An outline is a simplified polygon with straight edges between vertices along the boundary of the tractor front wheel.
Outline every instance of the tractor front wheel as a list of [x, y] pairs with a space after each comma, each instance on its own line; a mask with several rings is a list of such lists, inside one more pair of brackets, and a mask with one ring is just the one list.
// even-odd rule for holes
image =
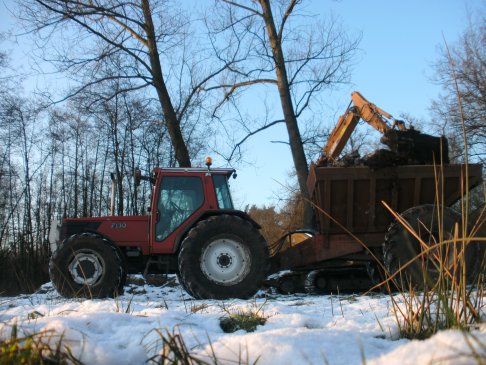
[[51, 280], [59, 293], [63, 296], [69, 298], [77, 297], [92, 298], [98, 298], [113, 297], [122, 293], [126, 277], [126, 270], [122, 254], [117, 247], [102, 237], [89, 233], [81, 233], [67, 238], [63, 244], [53, 255], [50, 262], [49, 272]]
[[211, 217], [198, 223], [195, 227], [190, 230], [188, 236], [184, 239], [179, 255], [179, 279], [189, 294], [198, 299], [248, 298], [256, 293], [266, 275], [268, 266], [268, 248], [265, 241], [257, 229], [249, 222], [237, 216], [222, 215]]

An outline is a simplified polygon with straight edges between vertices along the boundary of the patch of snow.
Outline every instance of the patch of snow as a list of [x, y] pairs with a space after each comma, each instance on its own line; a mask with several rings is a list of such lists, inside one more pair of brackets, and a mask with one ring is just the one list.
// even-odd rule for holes
[[[200, 358], [212, 362], [214, 352], [220, 364], [256, 362], [261, 365], [312, 364], [350, 365], [363, 363], [377, 365], [412, 364], [473, 364], [471, 353], [476, 353], [486, 359], [486, 326], [480, 326], [467, 337], [459, 331], [443, 331], [425, 341], [398, 340], [398, 330], [387, 295], [374, 295], [365, 296], [347, 295], [336, 296], [272, 295], [267, 298], [259, 297], [246, 301], [242, 300], [194, 300], [179, 287], [158, 287], [147, 285], [129, 285], [124, 295], [115, 299], [97, 300], [68, 300], [60, 297], [49, 283], [42, 286], [36, 294], [0, 299], [0, 336], [7, 339], [14, 324], [25, 334], [44, 332], [51, 334], [46, 338], [54, 344], [62, 336], [63, 344], [69, 347], [74, 355], [86, 364], [141, 365], [161, 350], [160, 332], [180, 333], [190, 351]], [[268, 319], [265, 325], [258, 326], [255, 332], [250, 333], [240, 330], [230, 334], [223, 333], [218, 320], [230, 312], [259, 310]]]

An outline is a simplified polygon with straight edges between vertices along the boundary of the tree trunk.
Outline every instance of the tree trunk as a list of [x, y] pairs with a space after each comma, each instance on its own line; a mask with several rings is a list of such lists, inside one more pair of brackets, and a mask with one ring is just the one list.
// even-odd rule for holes
[[156, 42], [155, 33], [149, 1], [150, 0], [141, 0], [141, 6], [144, 14], [145, 22], [145, 29], [147, 37], [147, 44], [153, 79], [153, 83], [157, 91], [158, 98], [162, 108], [166, 126], [171, 139], [175, 154], [175, 158], [181, 167], [190, 167], [191, 164], [188, 150], [183, 138], [180, 123], [174, 109], [163, 77], [161, 65]]
[[269, 0], [259, 0], [262, 10], [267, 32], [272, 49], [276, 70], [277, 82], [281, 104], [284, 117], [289, 137], [289, 142], [296, 172], [300, 191], [304, 200], [304, 225], [310, 228], [314, 226], [313, 210], [309, 200], [309, 195], [307, 186], [308, 168], [307, 162], [296, 117], [295, 114], [291, 97], [284, 57], [281, 45], [281, 41], [277, 33]]

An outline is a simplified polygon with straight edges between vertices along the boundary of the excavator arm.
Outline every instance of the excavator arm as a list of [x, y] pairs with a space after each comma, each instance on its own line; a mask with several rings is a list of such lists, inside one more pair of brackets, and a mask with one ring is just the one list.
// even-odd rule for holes
[[[351, 95], [352, 100], [345, 113], [340, 117], [327, 142], [323, 149], [323, 156], [319, 159], [318, 164], [322, 164], [336, 159], [342, 151], [361, 118], [374, 128], [383, 134], [391, 129], [396, 128], [403, 131], [407, 130], [403, 121], [396, 120], [388, 113], [374, 104], [365, 99], [360, 93], [355, 91]], [[392, 120], [392, 126], [387, 121], [387, 119]]]
[[342, 115], [341, 115], [326, 144], [323, 149], [323, 155], [320, 160], [333, 160], [337, 158], [343, 149], [357, 125], [361, 117], [355, 110], [355, 107], [348, 107], [347, 111]]

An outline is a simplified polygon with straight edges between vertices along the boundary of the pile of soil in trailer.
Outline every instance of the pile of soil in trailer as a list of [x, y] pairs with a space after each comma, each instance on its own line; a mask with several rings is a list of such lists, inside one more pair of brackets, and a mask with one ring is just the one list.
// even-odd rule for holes
[[378, 168], [394, 166], [411, 165], [416, 165], [449, 163], [448, 148], [448, 140], [444, 137], [437, 137], [422, 133], [414, 129], [410, 129], [405, 131], [395, 130], [386, 131], [380, 141], [389, 148], [387, 149], [378, 149], [368, 154], [361, 157], [358, 151], [354, 151], [345, 155], [338, 159], [327, 163], [327, 166], [338, 167], [368, 166], [371, 168]]

